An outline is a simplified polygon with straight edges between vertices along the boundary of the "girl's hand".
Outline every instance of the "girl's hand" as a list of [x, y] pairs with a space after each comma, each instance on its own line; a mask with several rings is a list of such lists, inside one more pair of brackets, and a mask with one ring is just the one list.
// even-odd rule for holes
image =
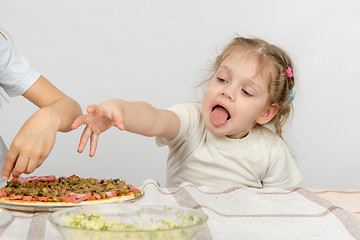
[[92, 157], [95, 155], [98, 140], [98, 136], [103, 132], [114, 126], [121, 130], [125, 130], [123, 114], [121, 110], [120, 103], [115, 100], [109, 100], [99, 105], [90, 105], [87, 109], [87, 115], [80, 116], [75, 120], [71, 126], [72, 129], [75, 129], [84, 124], [86, 125], [81, 136], [78, 148], [78, 152], [82, 153], [90, 137], [90, 152], [89, 156]]
[[56, 134], [58, 127], [58, 122], [55, 118], [50, 109], [45, 107], [39, 110], [28, 119], [15, 137], [11, 144], [5, 159], [5, 163], [3, 169], [3, 177], [6, 181], [12, 172], [13, 176], [18, 176], [23, 173], [27, 174], [32, 172], [44, 162], [52, 149], [55, 142]]

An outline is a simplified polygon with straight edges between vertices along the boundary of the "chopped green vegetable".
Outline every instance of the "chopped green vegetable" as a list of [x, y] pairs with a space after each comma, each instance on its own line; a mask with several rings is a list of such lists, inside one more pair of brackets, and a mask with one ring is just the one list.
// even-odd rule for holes
[[119, 221], [105, 219], [103, 216], [92, 213], [93, 214], [68, 214], [61, 217], [63, 222], [69, 226], [86, 229], [107, 231], [108, 230], [112, 231], [121, 230], [159, 230], [177, 228], [187, 226], [193, 224], [200, 223], [204, 220], [196, 217], [186, 214], [182, 217], [183, 223], [179, 224], [173, 220], [165, 219], [157, 220], [151, 219], [150, 223], [146, 224], [138, 220], [132, 224]]

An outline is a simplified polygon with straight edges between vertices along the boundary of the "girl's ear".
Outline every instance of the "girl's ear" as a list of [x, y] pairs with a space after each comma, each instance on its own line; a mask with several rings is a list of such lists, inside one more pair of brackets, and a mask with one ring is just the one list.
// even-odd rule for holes
[[279, 105], [277, 104], [273, 104], [267, 108], [257, 120], [256, 118], [256, 123], [260, 124], [262, 125], [267, 123], [270, 122], [275, 115], [278, 111], [279, 109]]

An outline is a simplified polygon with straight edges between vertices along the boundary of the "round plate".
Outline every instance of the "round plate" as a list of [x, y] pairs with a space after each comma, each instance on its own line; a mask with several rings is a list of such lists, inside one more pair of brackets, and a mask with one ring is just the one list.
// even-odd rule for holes
[[1, 208], [5, 208], [11, 210], [27, 212], [53, 212], [64, 209], [72, 207], [76, 207], [88, 205], [92, 205], [105, 204], [123, 202], [134, 202], [141, 198], [144, 194], [145, 193], [141, 192], [142, 194], [141, 196], [130, 199], [124, 198], [122, 201], [120, 197], [115, 201], [84, 201], [80, 203], [74, 203], [67, 205], [60, 205], [52, 204], [51, 202], [47, 202], [42, 204], [41, 202], [32, 202], [26, 203], [26, 201], [18, 202], [0, 202], [0, 206]]

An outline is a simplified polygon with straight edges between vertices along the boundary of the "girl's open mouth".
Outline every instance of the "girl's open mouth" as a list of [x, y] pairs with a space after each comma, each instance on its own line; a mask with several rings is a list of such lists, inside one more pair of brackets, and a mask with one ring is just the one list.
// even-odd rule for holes
[[220, 105], [215, 105], [217, 106], [214, 106], [211, 113], [210, 114], [210, 122], [216, 127], [222, 126], [222, 125], [226, 123], [226, 121], [230, 119], [231, 118], [230, 114], [224, 107]]

